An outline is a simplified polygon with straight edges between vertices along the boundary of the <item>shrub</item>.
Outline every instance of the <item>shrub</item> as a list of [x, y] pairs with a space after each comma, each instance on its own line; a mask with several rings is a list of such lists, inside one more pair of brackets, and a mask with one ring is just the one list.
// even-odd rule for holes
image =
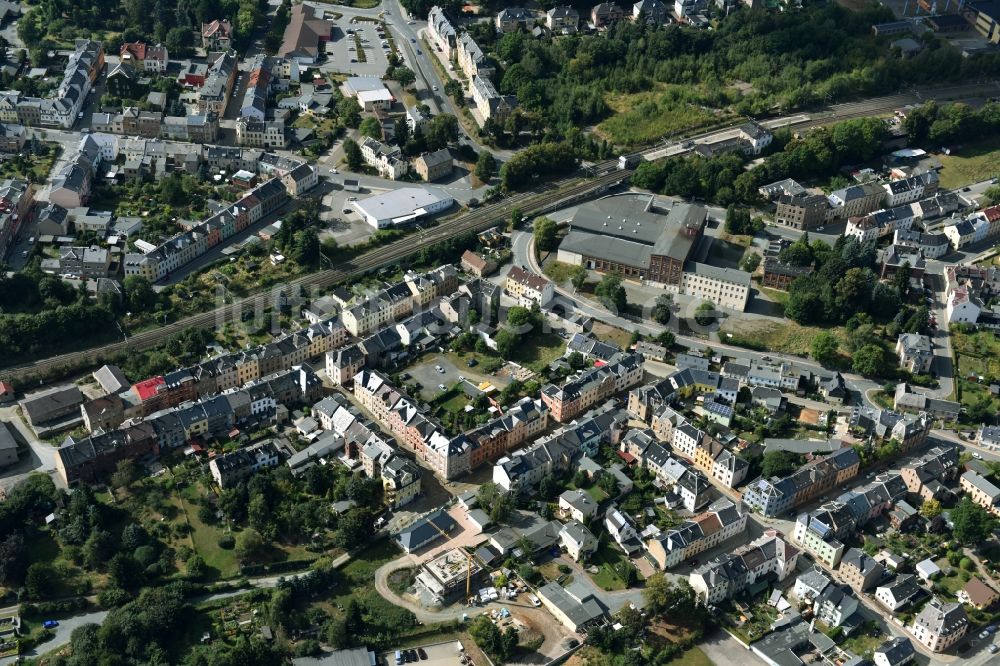
[[225, 549], [229, 550], [235, 547], [235, 538], [230, 534], [226, 534], [219, 538], [218, 543], [219, 547]]

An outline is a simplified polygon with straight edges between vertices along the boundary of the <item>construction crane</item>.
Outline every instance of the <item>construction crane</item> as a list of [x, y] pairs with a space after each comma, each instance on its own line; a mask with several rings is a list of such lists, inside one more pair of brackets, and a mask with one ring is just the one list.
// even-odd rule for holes
[[[466, 603], [468, 603], [471, 598], [471, 573], [473, 561], [472, 556], [463, 548], [459, 547], [455, 549], [464, 554], [467, 560], [466, 581]], [[453, 541], [453, 537], [449, 536], [447, 533], [431, 520], [426, 521], [432, 526], [449, 542]]]

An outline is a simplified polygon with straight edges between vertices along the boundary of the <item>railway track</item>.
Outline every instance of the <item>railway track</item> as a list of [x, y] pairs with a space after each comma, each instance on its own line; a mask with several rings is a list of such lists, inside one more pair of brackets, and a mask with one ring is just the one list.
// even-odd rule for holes
[[[314, 273], [289, 282], [285, 286], [293, 290], [314, 287], [326, 288], [396, 262], [436, 242], [470, 231], [481, 231], [503, 220], [516, 208], [527, 214], [545, 212], [562, 200], [601, 190], [626, 178], [633, 169], [619, 170], [617, 160], [607, 160], [587, 167], [588, 176], [578, 176], [562, 179], [475, 210], [452, 220], [446, 220], [436, 227], [410, 235], [386, 246], [369, 251], [343, 267]], [[190, 316], [159, 328], [140, 332], [125, 341], [56, 356], [35, 362], [0, 370], [0, 378], [16, 382], [32, 375], [42, 375], [63, 367], [81, 367], [95, 364], [114, 354], [153, 347], [167, 337], [189, 327], [207, 328], [221, 321], [232, 321], [248, 311], [259, 311], [271, 307], [273, 294], [263, 293], [247, 297], [208, 312]], [[925, 101], [915, 92], [869, 99], [865, 102], [838, 105], [829, 116], [811, 117], [788, 123], [788, 127], [806, 129], [849, 119], [884, 114], [904, 105]], [[999, 89], [996, 80], [974, 84], [926, 89], [921, 94], [933, 97], [940, 95], [945, 99], [958, 99], [996, 94]], [[672, 142], [690, 141], [738, 127], [741, 123], [730, 124]], [[661, 151], [671, 143], [665, 142], [629, 154], [642, 156]]]
[[[426, 247], [464, 233], [482, 231], [505, 221], [515, 208], [526, 214], [535, 214], [554, 209], [560, 202], [604, 190], [626, 179], [632, 170], [618, 170], [615, 162], [615, 169], [589, 179], [578, 176], [562, 179], [475, 210], [384, 246], [366, 252], [340, 268], [325, 270], [298, 278], [283, 285], [283, 291], [294, 293], [303, 289], [330, 287], [398, 262]], [[255, 294], [203, 313], [196, 314], [158, 328], [142, 331], [122, 341], [51, 357], [31, 363], [0, 369], [0, 375], [4, 380], [18, 382], [34, 376], [43, 376], [63, 368], [81, 368], [95, 365], [114, 355], [148, 349], [161, 343], [166, 338], [188, 328], [209, 328], [222, 322], [239, 320], [244, 313], [262, 311], [274, 306], [275, 293]]]

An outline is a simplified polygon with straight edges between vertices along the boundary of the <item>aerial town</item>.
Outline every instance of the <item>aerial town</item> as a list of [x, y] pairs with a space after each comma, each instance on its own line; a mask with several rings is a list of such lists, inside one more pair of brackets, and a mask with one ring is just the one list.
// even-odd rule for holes
[[1000, 663], [1000, 2], [695, 0], [509, 5], [445, 0], [92, 0], [0, 3], [0, 665], [353, 666], [551, 664], [574, 666], [984, 666]]

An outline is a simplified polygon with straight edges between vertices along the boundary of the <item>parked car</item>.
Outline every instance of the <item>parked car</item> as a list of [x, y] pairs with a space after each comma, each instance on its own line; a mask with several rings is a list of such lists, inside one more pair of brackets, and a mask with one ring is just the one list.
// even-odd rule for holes
[[421, 647], [422, 648], [417, 648], [417, 652], [420, 659], [425, 661], [428, 657], [426, 651]]
[[476, 366], [477, 364], [478, 366], [478, 361], [474, 358], [467, 360], [467, 366], [471, 368]]
[[45, 620], [43, 623], [43, 627], [47, 629], [51, 629], [59, 626], [59, 622], [54, 620]]
[[445, 369], [441, 366], [439, 365], [435, 365], [435, 369], [439, 374], [443, 374], [445, 373]]
[[439, 383], [438, 386], [439, 390], [443, 391], [447, 391], [447, 386], [442, 383]]

